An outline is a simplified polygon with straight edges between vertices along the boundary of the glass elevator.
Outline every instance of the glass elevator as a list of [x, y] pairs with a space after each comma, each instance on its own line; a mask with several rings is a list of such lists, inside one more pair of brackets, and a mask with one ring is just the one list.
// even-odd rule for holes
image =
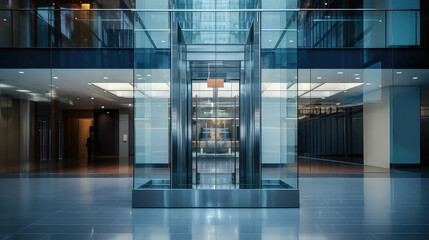
[[299, 207], [299, 192], [297, 183], [296, 137], [297, 127], [296, 12], [227, 11], [217, 10], [209, 11], [196, 10], [192, 11], [156, 11], [136, 12], [134, 19], [134, 65], [135, 153], [133, 207]]

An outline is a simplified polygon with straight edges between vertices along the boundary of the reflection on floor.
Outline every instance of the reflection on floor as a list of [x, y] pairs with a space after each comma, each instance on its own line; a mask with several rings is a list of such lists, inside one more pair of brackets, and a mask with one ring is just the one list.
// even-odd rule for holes
[[299, 172], [302, 173], [355, 173], [378, 172], [389, 172], [389, 169], [358, 164], [338, 161], [327, 160], [313, 159], [303, 158], [299, 158]]
[[48, 163], [39, 164], [30, 168], [32, 169], [27, 172], [31, 173], [132, 173], [133, 169], [133, 157], [121, 157], [113, 156], [115, 157], [101, 156], [96, 156], [88, 158], [87, 157], [78, 159], [68, 159], [58, 160], [52, 163], [46, 162]]
[[[49, 164], [42, 164], [38, 166], [34, 166], [28, 173], [132, 173], [133, 169], [133, 157], [95, 157], [71, 161], [64, 160]], [[355, 173], [378, 172], [389, 172], [389, 169], [375, 167], [358, 164], [337, 161], [299, 158], [299, 173]], [[227, 173], [232, 171], [233, 167], [233, 161], [220, 161], [215, 164], [208, 164], [208, 163], [201, 168], [202, 172], [208, 172], [208, 169], [214, 165], [217, 169], [217, 173]], [[169, 174], [168, 168], [159, 168], [153, 170], [153, 171], [162, 175]], [[238, 162], [236, 167], [238, 168]]]
[[390, 173], [340, 174], [311, 174], [300, 178], [301, 198], [301, 209], [213, 209], [209, 208], [195, 209], [131, 209], [132, 178], [63, 178], [59, 173], [56, 178], [49, 174], [45, 178], [42, 173], [35, 178], [3, 178], [8, 175], [0, 175], [0, 239], [62, 240], [117, 239], [125, 240], [150, 239], [220, 239], [272, 240], [289, 239], [357, 240], [368, 239], [374, 240], [401, 239], [429, 239], [429, 178], [428, 174], [395, 172]]

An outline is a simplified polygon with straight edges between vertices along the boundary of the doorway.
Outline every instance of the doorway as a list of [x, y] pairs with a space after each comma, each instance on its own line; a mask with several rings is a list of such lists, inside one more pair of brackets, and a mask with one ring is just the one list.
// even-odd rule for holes
[[217, 72], [212, 65], [212, 73], [208, 72], [201, 78], [195, 76], [201, 76], [201, 72], [197, 74], [193, 72], [191, 82], [191, 109], [190, 113], [192, 145], [192, 170], [193, 174], [192, 179], [194, 188], [201, 189], [233, 189], [237, 187], [239, 176], [239, 164], [240, 100], [239, 96], [240, 88], [239, 71], [240, 73], [240, 62], [227, 64], [217, 63]]

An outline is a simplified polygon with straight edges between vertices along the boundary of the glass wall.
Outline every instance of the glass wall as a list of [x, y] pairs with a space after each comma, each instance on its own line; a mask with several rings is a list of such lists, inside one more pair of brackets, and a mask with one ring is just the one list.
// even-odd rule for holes
[[0, 63], [1, 124], [1, 151], [0, 172], [84, 172], [129, 173], [134, 152], [133, 81], [133, 54], [129, 49], [132, 45], [132, 21], [129, 17], [132, 12], [122, 11], [95, 11], [1, 10], [2, 20], [0, 24], [1, 35], [0, 40], [2, 59]]
[[297, 24], [298, 12], [261, 12], [261, 87], [262, 103], [261, 107], [262, 161], [262, 181], [272, 185], [275, 181], [286, 188], [297, 187], [297, 154], [296, 150], [297, 142], [297, 95], [298, 85], [297, 62]]
[[[300, 172], [389, 172], [389, 168], [424, 163], [423, 151], [421, 147], [428, 132], [424, 130], [424, 119], [419, 112], [425, 102], [426, 81], [421, 79], [428, 66], [419, 62], [427, 52], [422, 46], [420, 34], [420, 12], [407, 10], [383, 11], [309, 11], [300, 11], [299, 36], [299, 75], [298, 93], [299, 97], [298, 118], [298, 152], [300, 163]], [[394, 9], [406, 8], [395, 4]]]
[[136, 12], [134, 16], [134, 90], [135, 116], [135, 167], [134, 184], [135, 188], [165, 187], [169, 187], [170, 181], [170, 71], [170, 12]]
[[[99, 1], [86, 5], [70, 3], [26, 5], [1, 5], [12, 10], [0, 10], [0, 50], [4, 58], [0, 59], [0, 91], [2, 99], [2, 142], [2, 168], [4, 172], [31, 171], [64, 171], [54, 167], [69, 161], [81, 162], [89, 156], [128, 156], [134, 153], [133, 123], [139, 133], [136, 137], [136, 168], [141, 172], [140, 179], [157, 179], [162, 184], [170, 181], [171, 165], [171, 107], [171, 76], [187, 77], [186, 72], [171, 72], [178, 66], [170, 54], [180, 52], [182, 70], [188, 68], [188, 56], [209, 61], [234, 61], [240, 65], [240, 81], [246, 81], [246, 76], [259, 76], [260, 95], [253, 97], [254, 104], [260, 103], [261, 115], [248, 116], [256, 121], [260, 120], [261, 146], [261, 163], [254, 167], [262, 170], [262, 179], [268, 182], [277, 178], [293, 187], [297, 183], [287, 177], [297, 173], [295, 155], [299, 155], [301, 171], [384, 171], [392, 164], [425, 163], [427, 88], [426, 37], [426, 13], [418, 1], [386, 1], [382, 4], [371, 1], [361, 1], [356, 5], [342, 1], [326, 1], [326, 7], [307, 1], [279, 1], [262, 0], [260, 4], [261, 12], [206, 12], [178, 12], [170, 19], [171, 12], [133, 12], [129, 10], [96, 10], [113, 1]], [[243, 9], [256, 7], [257, 1], [211, 1], [198, 5], [200, 1], [137, 1], [137, 5], [154, 9], [161, 8]], [[96, 119], [104, 119], [108, 111], [112, 117], [105, 129], [113, 129], [110, 136], [98, 135], [102, 128]], [[385, 11], [331, 10], [340, 6], [354, 8], [385, 8]], [[303, 8], [295, 12], [275, 12], [276, 8], [290, 8], [298, 6]], [[182, 43], [172, 46], [172, 34], [180, 34]], [[137, 106], [135, 121], [124, 121], [133, 115], [133, 106]], [[111, 143], [94, 143], [95, 139], [113, 139]], [[19, 154], [12, 150], [12, 144], [19, 143]], [[128, 1], [121, 1], [119, 8], [128, 5]], [[240, 115], [245, 111], [245, 105], [240, 105]], [[72, 6], [67, 11], [57, 6]], [[256, 25], [255, 16], [260, 16], [260, 23]], [[331, 9], [314, 11], [314, 7]], [[246, 95], [240, 87], [240, 98]], [[407, 121], [400, 116], [410, 116]], [[81, 131], [81, 135], [72, 135]]]
[[[234, 187], [245, 188], [297, 188], [297, 69], [297, 12], [256, 13], [242, 12], [235, 13], [223, 12], [183, 12], [175, 13], [153, 12], [141, 12], [135, 15], [135, 71], [134, 82], [136, 142], [135, 189], [164, 188], [225, 188]], [[229, 113], [227, 108], [233, 98], [238, 109]], [[228, 88], [234, 81], [235, 98]], [[231, 162], [226, 161], [231, 153], [235, 160]], [[216, 81], [215, 87], [211, 87], [209, 80]], [[209, 185], [213, 174], [215, 182]], [[223, 80], [221, 86], [217, 86], [218, 81]], [[191, 154], [186, 153], [189, 147]]]

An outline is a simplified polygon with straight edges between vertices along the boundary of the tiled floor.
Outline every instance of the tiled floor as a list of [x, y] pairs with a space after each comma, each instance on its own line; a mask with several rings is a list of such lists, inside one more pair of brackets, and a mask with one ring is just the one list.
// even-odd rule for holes
[[280, 239], [315, 239], [319, 240], [336, 239], [346, 240], [355, 239], [429, 239], [429, 177], [423, 173], [399, 173], [333, 174], [305, 174], [300, 178], [301, 198], [301, 208], [297, 209], [131, 209], [131, 189], [132, 179], [125, 177], [108, 178], [96, 177], [76, 177], [76, 175], [26, 175], [22, 178], [10, 178], [0, 175], [0, 239], [46, 239], [77, 240], [92, 239], [198, 239], [242, 239], [246, 240], [259, 239], [275, 240]]

